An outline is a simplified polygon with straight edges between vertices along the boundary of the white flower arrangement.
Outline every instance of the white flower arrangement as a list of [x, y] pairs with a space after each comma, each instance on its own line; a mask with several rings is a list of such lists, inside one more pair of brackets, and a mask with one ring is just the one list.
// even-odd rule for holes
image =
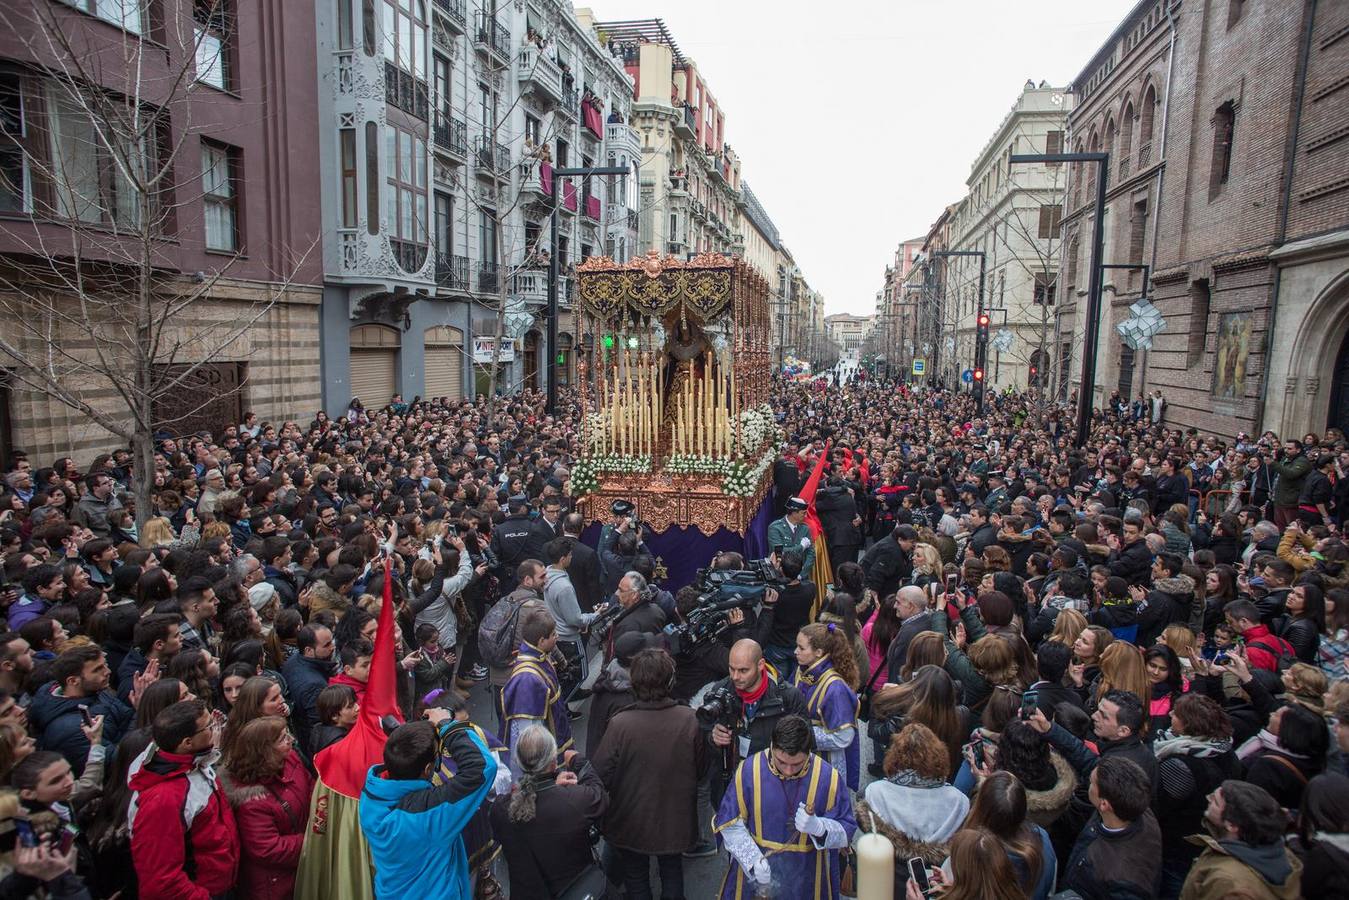
[[756, 452], [766, 443], [779, 443], [781, 431], [777, 423], [773, 409], [768, 403], [744, 410], [739, 414], [741, 442], [742, 446], [738, 448], [743, 456], [747, 457]]
[[751, 467], [748, 463], [737, 462], [731, 463], [723, 481], [723, 491], [730, 496], [748, 497], [754, 494], [768, 469], [772, 464], [778, 452], [778, 446], [775, 442]]
[[593, 455], [598, 453], [604, 442], [604, 419], [599, 413], [588, 413], [582, 421], [582, 445]]
[[728, 460], [700, 454], [676, 454], [667, 458], [664, 469], [668, 474], [685, 475], [724, 475], [732, 463]]
[[628, 456], [617, 454], [598, 454], [578, 459], [571, 470], [570, 481], [572, 496], [583, 496], [600, 489], [600, 474], [646, 474], [652, 471], [652, 459], [650, 455]]

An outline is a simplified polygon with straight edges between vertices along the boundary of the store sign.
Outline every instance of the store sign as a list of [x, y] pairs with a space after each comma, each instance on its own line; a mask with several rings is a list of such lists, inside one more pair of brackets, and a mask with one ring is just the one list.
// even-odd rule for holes
[[[475, 364], [490, 365], [493, 361], [493, 351], [495, 344], [495, 337], [475, 337], [473, 341], [473, 360]], [[503, 363], [509, 363], [514, 361], [515, 355], [514, 349], [516, 344], [510, 340], [504, 340], [496, 361]]]

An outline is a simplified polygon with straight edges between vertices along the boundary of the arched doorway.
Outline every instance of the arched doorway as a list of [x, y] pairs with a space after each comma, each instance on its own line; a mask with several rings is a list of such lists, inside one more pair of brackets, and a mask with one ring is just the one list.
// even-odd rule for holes
[[1334, 370], [1333, 389], [1326, 428], [1338, 428], [1342, 433], [1349, 434], [1349, 333], [1347, 333], [1341, 343]]
[[395, 328], [375, 324], [355, 326], [350, 330], [350, 376], [351, 396], [360, 398], [367, 409], [378, 409], [388, 404], [397, 387], [397, 375], [398, 353], [401, 346], [401, 335]]
[[539, 333], [531, 331], [524, 336], [524, 376], [523, 387], [528, 390], [536, 391], [540, 389], [539, 380]]

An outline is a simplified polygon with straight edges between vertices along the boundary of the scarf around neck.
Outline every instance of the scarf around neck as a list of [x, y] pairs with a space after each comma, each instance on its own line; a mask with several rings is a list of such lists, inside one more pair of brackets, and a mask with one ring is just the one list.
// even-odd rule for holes
[[1232, 741], [1228, 739], [1207, 739], [1173, 734], [1169, 729], [1160, 733], [1153, 745], [1153, 751], [1158, 761], [1175, 756], [1190, 756], [1198, 758], [1214, 758], [1232, 750]]
[[903, 769], [886, 778], [887, 782], [903, 787], [926, 789], [933, 789], [943, 787], [946, 783], [944, 779], [939, 777], [925, 777], [911, 769]]

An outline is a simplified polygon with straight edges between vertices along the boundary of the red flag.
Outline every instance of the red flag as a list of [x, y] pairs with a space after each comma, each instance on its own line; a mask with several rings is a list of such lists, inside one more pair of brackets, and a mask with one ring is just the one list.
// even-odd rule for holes
[[815, 496], [821, 479], [824, 465], [828, 458], [830, 450], [830, 442], [826, 441], [824, 449], [817, 459], [814, 469], [801, 490], [798, 496], [807, 502], [808, 506], [806, 520], [811, 530], [812, 535], [817, 537], [821, 534], [822, 528], [816, 509], [816, 500]]
[[396, 702], [394, 646], [394, 619], [391, 563], [385, 562], [383, 598], [373, 652], [370, 677], [358, 721], [343, 739], [319, 752], [313, 762], [319, 777], [311, 800], [310, 815], [297, 872], [295, 900], [326, 900], [337, 895], [347, 900], [373, 900], [373, 871], [359, 819], [359, 800], [369, 768], [382, 762], [382, 753], [387, 739], [380, 722], [387, 714], [403, 721]]
[[403, 721], [396, 702], [394, 648], [393, 577], [386, 559], [383, 595], [367, 687], [358, 720], [346, 737], [317, 754], [314, 761], [320, 780], [329, 787], [350, 797], [358, 797], [364, 785], [368, 768], [382, 762], [382, 752], [386, 737], [380, 719], [390, 714]]

